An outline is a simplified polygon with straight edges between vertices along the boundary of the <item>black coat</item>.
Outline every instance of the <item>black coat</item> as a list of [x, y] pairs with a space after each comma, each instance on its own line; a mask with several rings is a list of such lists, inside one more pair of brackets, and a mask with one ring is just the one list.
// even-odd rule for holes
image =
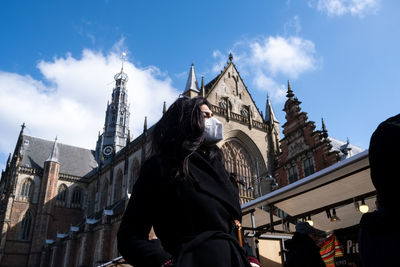
[[359, 240], [358, 239], [361, 263], [363, 267], [386, 266], [399, 266], [398, 254], [400, 251], [400, 232], [397, 226], [397, 214], [389, 214], [384, 211], [384, 208], [370, 213], [364, 213], [360, 221]]
[[315, 243], [308, 235], [302, 234], [295, 232], [292, 239], [285, 242], [285, 246], [289, 251], [286, 258], [285, 267], [324, 267], [326, 266], [322, 259], [320, 255], [320, 249]]
[[[171, 179], [171, 163], [166, 157], [155, 156], [146, 161], [141, 170], [139, 178], [133, 189], [132, 195], [122, 220], [118, 234], [118, 248], [123, 257], [131, 264], [137, 267], [158, 267], [172, 257], [178, 267], [193, 267], [197, 266], [212, 267], [250, 267], [244, 251], [238, 244], [234, 219], [241, 219], [241, 215], [238, 192], [221, 163], [209, 161], [207, 157], [196, 152], [189, 158], [189, 170], [192, 180], [186, 180], [177, 178]], [[148, 235], [152, 225], [162, 244], [148, 240]]]

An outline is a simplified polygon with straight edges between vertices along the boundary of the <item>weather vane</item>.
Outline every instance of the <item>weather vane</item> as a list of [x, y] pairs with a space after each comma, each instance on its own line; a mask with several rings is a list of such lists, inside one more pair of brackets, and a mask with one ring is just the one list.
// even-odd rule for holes
[[122, 73], [123, 69], [123, 66], [126, 59], [126, 52], [122, 52], [121, 57], [122, 64], [121, 71]]

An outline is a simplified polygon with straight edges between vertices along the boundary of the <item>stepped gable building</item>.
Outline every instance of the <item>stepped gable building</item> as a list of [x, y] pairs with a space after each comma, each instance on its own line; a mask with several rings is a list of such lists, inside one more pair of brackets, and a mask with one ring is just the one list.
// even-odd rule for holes
[[287, 98], [284, 107], [286, 122], [282, 125], [284, 137], [280, 141], [280, 152], [277, 156], [277, 164], [274, 173], [280, 188], [308, 176], [331, 165], [363, 151], [364, 149], [350, 144], [348, 140], [345, 142], [329, 137], [323, 118], [322, 121], [322, 130], [315, 130], [315, 123], [309, 120], [306, 112], [301, 111], [300, 105], [301, 103], [294, 94], [288, 80]]
[[[142, 163], [151, 155], [150, 137], [153, 127], [148, 128], [146, 117], [144, 121], [143, 133], [131, 142], [129, 132], [129, 105], [127, 101], [127, 87], [128, 76], [121, 70], [116, 76], [111, 99], [107, 105], [104, 129], [99, 134], [95, 150], [90, 150], [26, 135], [22, 126], [14, 152], [9, 158], [0, 179], [0, 266], [96, 266], [118, 257], [116, 237], [121, 217], [127, 204]], [[191, 65], [187, 84], [182, 94], [191, 97], [202, 95], [211, 103], [211, 109], [224, 125], [224, 140], [218, 144], [224, 153], [226, 160], [226, 168], [239, 182], [241, 202], [246, 202], [270, 191], [272, 179], [268, 178], [276, 165], [274, 158], [279, 152], [279, 126], [268, 98], [264, 117], [255, 104], [230, 55], [227, 63], [221, 73], [206, 85], [203, 77], [199, 88], [193, 64]], [[167, 109], [164, 102], [163, 113]]]

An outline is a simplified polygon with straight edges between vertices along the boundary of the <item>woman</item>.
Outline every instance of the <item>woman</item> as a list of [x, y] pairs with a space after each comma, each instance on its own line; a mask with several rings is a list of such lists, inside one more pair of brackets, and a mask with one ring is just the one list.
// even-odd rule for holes
[[[155, 126], [152, 137], [152, 145], [153, 155], [142, 166], [139, 178], [133, 189], [132, 195], [122, 220], [118, 234], [118, 249], [127, 262], [136, 267], [152, 267], [169, 266], [186, 267], [199, 266], [237, 267], [251, 266], [244, 251], [239, 245], [237, 238], [237, 231], [234, 221], [242, 219], [237, 189], [224, 168], [222, 152], [215, 144], [222, 139], [222, 124], [214, 118], [207, 101], [201, 97], [190, 99], [183, 96], [175, 101]], [[159, 239], [149, 240], [149, 233], [152, 226]]]

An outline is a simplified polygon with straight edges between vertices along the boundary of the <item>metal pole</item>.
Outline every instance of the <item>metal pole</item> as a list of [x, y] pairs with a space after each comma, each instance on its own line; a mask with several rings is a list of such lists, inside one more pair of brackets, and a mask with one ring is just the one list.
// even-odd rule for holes
[[253, 230], [253, 237], [256, 233], [255, 228], [256, 227], [255, 222], [254, 210], [253, 212], [252, 210], [251, 215], [251, 223]]
[[258, 195], [260, 198], [261, 194], [261, 190], [260, 179], [261, 181], [259, 174], [259, 173], [258, 158], [257, 160], [256, 158], [256, 164], [257, 180]]

